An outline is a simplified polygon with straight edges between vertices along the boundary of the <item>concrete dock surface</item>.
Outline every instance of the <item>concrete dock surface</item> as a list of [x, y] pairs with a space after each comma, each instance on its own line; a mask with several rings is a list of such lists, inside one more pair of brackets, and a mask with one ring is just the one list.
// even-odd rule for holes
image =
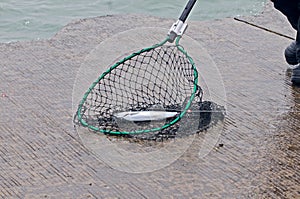
[[[146, 27], [154, 27], [169, 28], [175, 20], [147, 16], [135, 15], [105, 16], [75, 21], [67, 25], [51, 39], [45, 40], [0, 44], [0, 144], [0, 198], [7, 198], [300, 198], [300, 88], [290, 83], [290, 74], [283, 56], [283, 50], [292, 40], [277, 33], [292, 37], [296, 34], [283, 16], [269, 5], [261, 15], [246, 17], [239, 17], [240, 21], [230, 18], [206, 21], [190, 21], [187, 34], [203, 46], [216, 64], [222, 78], [226, 94], [226, 115], [223, 128], [214, 146], [205, 157], [199, 157], [199, 148], [202, 142], [196, 137], [183, 154], [170, 164], [160, 169], [149, 172], [130, 173], [115, 169], [99, 158], [83, 144], [73, 124], [72, 94], [77, 72], [88, 54], [99, 44], [115, 34], [135, 28]], [[266, 29], [256, 27], [242, 21], [250, 22]]]

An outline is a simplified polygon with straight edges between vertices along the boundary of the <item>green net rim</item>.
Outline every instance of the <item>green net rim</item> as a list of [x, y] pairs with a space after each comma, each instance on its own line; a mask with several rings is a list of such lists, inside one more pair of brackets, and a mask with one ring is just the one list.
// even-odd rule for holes
[[195, 76], [193, 83], [194, 83], [193, 92], [188, 101], [184, 109], [175, 119], [168, 123], [160, 127], [145, 130], [129, 131], [114, 131], [101, 129], [92, 125], [89, 125], [82, 117], [81, 111], [86, 100], [88, 96], [92, 90], [97, 84], [97, 83], [113, 70], [123, 63], [130, 59], [143, 53], [164, 45], [165, 43], [169, 41], [169, 37], [168, 37], [160, 43], [159, 43], [147, 48], [145, 48], [126, 57], [117, 62], [103, 73], [102, 75], [98, 77], [96, 81], [94, 81], [85, 93], [79, 105], [77, 110], [77, 114], [78, 120], [82, 126], [86, 127], [94, 131], [106, 134], [123, 135], [137, 134], [154, 132], [163, 130], [173, 125], [179, 121], [185, 114], [190, 107], [192, 102], [193, 101], [198, 90], [198, 73], [197, 69], [193, 60], [188, 54], [187, 52], [179, 43], [181, 36], [178, 36], [175, 43], [178, 50], [182, 52], [185, 55], [192, 65], [194, 73], [194, 78]]

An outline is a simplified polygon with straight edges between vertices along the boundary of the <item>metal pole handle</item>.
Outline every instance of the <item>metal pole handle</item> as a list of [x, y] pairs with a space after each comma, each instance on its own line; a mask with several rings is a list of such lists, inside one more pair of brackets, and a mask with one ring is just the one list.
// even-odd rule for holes
[[189, 0], [186, 6], [178, 20], [173, 24], [168, 33], [169, 39], [167, 40], [171, 43], [173, 43], [177, 36], [181, 36], [185, 31], [187, 27], [187, 24], [185, 22], [192, 9], [195, 4], [197, 0]]
[[181, 15], [179, 19], [180, 20], [183, 22], [185, 22], [192, 9], [195, 4], [197, 0], [189, 0], [189, 1], [186, 6]]

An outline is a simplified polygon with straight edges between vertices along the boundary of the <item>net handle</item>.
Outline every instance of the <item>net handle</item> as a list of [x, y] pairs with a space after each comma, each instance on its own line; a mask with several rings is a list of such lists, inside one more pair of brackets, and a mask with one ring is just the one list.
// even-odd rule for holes
[[179, 18], [180, 21], [185, 22], [191, 11], [197, 0], [189, 0], [187, 4], [180, 17]]
[[169, 39], [168, 41], [171, 43], [173, 43], [176, 38], [177, 37], [183, 35], [186, 29], [187, 29], [187, 25], [185, 22], [192, 9], [195, 4], [197, 0], [189, 0], [182, 13], [178, 20], [173, 24], [168, 33]]

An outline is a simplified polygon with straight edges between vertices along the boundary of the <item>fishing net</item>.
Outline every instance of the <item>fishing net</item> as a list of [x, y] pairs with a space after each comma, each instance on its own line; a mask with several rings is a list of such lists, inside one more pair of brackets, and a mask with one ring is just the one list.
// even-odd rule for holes
[[[192, 59], [179, 43], [180, 37], [177, 37], [175, 44], [166, 44], [169, 38], [158, 44], [131, 54], [124, 58], [114, 64], [97, 79], [88, 89], [79, 105], [77, 112], [78, 121], [84, 126], [94, 131], [112, 134], [137, 134], [161, 131], [172, 128], [177, 128], [175, 124], [182, 119], [193, 103], [199, 104], [202, 99], [202, 89], [197, 85], [198, 79], [198, 72]], [[125, 117], [130, 113], [159, 113], [167, 116], [157, 119], [155, 115], [148, 114], [148, 119], [139, 120], [135, 119], [129, 120]]]

